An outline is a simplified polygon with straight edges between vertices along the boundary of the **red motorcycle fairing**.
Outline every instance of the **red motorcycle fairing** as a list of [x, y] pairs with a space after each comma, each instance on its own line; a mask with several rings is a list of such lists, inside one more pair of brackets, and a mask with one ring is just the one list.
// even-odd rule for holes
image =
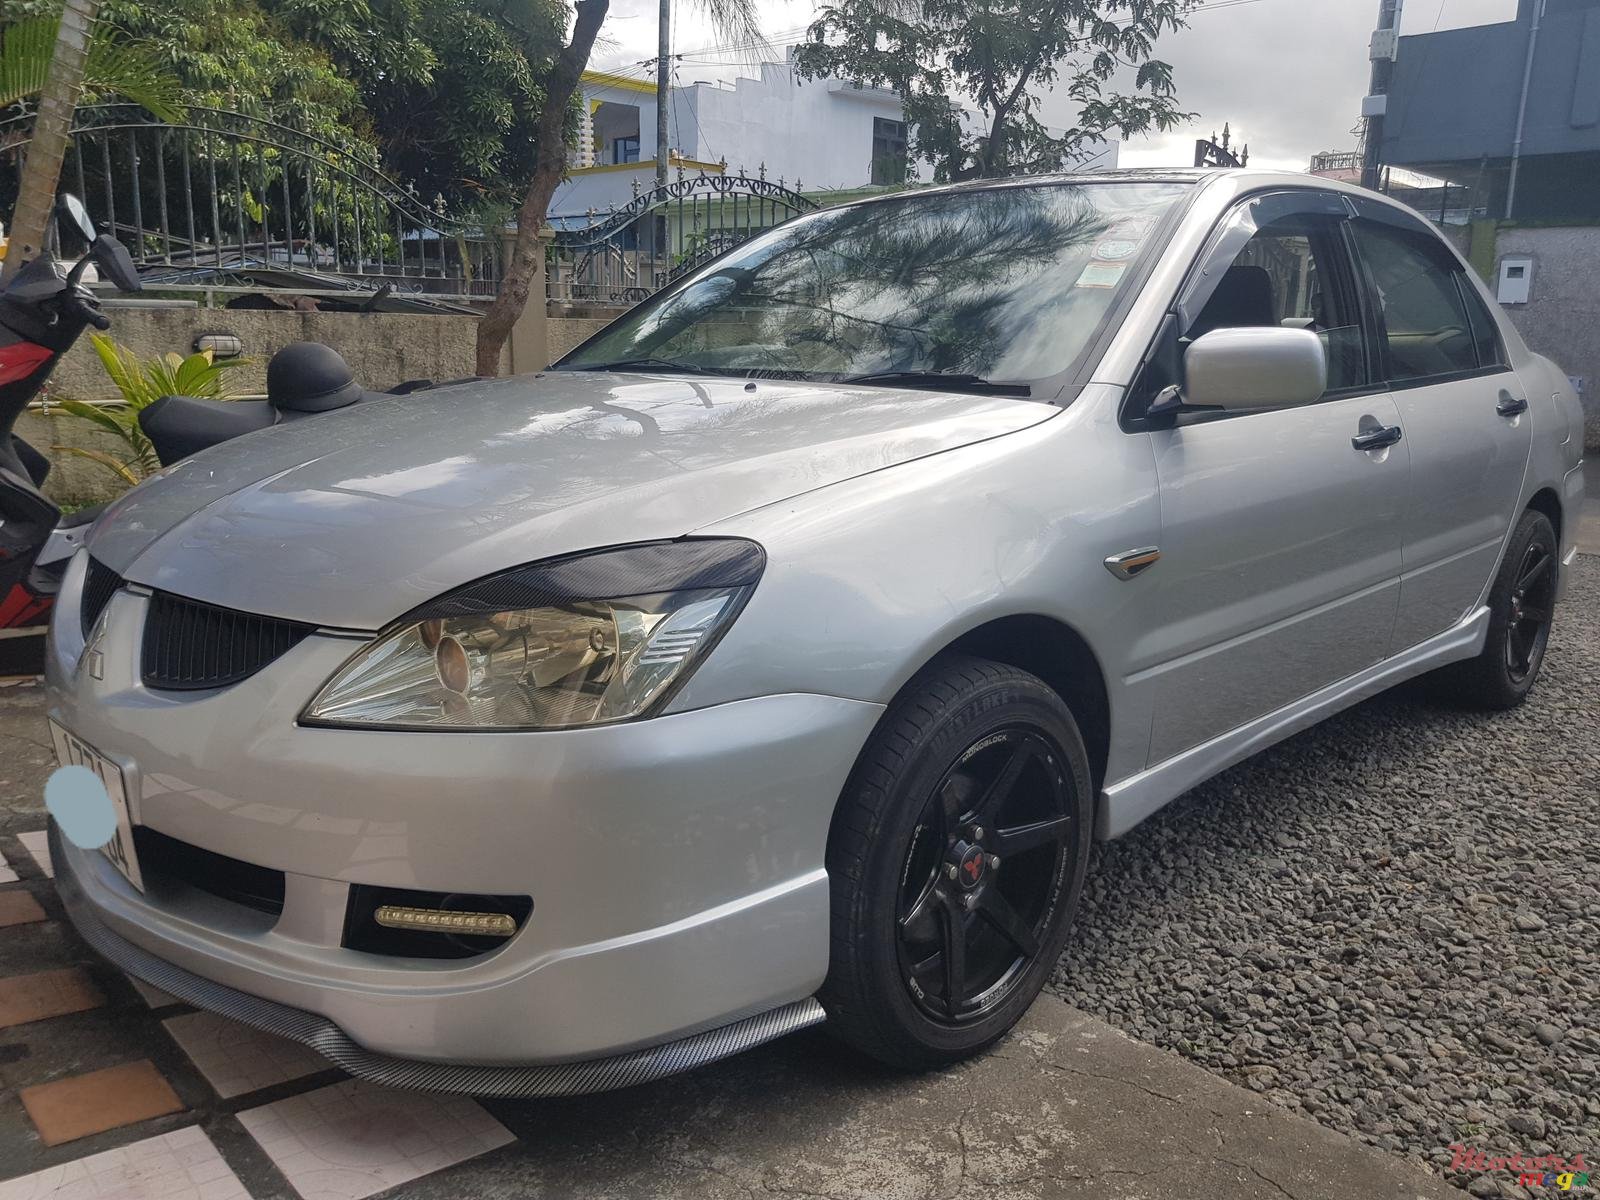
[[24, 341], [19, 341], [0, 346], [0, 386], [15, 383], [32, 375], [38, 367], [51, 358], [56, 352], [45, 347]]
[[54, 596], [38, 596], [23, 583], [15, 583], [4, 597], [0, 599], [0, 629], [25, 628], [43, 623], [43, 619], [53, 606]]

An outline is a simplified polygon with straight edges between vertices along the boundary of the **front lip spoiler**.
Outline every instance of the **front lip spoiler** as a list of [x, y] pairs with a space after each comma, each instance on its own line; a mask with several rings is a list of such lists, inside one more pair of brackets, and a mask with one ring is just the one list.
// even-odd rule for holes
[[69, 918], [87, 944], [119, 968], [185, 1002], [261, 1030], [305, 1044], [357, 1078], [396, 1088], [514, 1098], [576, 1096], [643, 1084], [721, 1059], [823, 1021], [826, 1013], [813, 996], [686, 1038], [606, 1058], [566, 1064], [519, 1066], [451, 1064], [399, 1058], [366, 1050], [329, 1019], [246, 993], [189, 972], [129, 942], [102, 923], [69, 866], [55, 821], [50, 822], [49, 841], [58, 892]]

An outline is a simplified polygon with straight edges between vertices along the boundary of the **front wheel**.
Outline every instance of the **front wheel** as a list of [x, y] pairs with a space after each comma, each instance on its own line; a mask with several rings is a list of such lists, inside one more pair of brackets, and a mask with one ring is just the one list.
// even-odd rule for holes
[[827, 860], [832, 890], [832, 938], [829, 975], [820, 994], [832, 1030], [850, 1045], [892, 1065], [915, 1068], [939, 1066], [977, 1053], [1011, 1029], [1041, 990], [1063, 948], [1086, 868], [1093, 808], [1088, 757], [1072, 714], [1056, 693], [1036, 677], [1013, 667], [973, 658], [950, 656], [924, 671], [893, 704], [852, 772], [830, 833]]
[[1445, 669], [1441, 676], [1450, 698], [1467, 706], [1492, 710], [1506, 710], [1521, 704], [1539, 676], [1552, 625], [1558, 578], [1559, 543], [1548, 517], [1531, 509], [1523, 513], [1512, 535], [1489, 598], [1490, 622], [1485, 647], [1477, 657]]

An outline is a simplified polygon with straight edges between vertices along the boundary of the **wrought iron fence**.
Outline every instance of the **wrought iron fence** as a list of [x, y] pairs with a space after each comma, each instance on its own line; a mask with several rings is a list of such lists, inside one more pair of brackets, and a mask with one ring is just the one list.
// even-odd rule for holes
[[679, 178], [637, 193], [627, 204], [602, 212], [589, 212], [578, 228], [558, 228], [547, 261], [547, 295], [551, 301], [614, 304], [633, 304], [713, 257], [798, 214], [816, 209], [818, 205], [794, 189], [759, 175], [703, 173], [686, 178], [680, 168]]
[[[247, 283], [372, 291], [382, 289], [463, 298], [492, 296], [498, 288], [503, 251], [499, 230], [451, 217], [437, 204], [429, 206], [356, 152], [287, 125], [223, 109], [191, 108], [182, 124], [159, 124], [136, 105], [81, 106], [75, 115], [72, 144], [63, 172], [63, 186], [77, 190], [96, 222], [125, 242], [151, 285], [175, 287]], [[31, 132], [32, 114], [25, 111], [0, 122], [0, 210], [15, 196], [19, 164]]]

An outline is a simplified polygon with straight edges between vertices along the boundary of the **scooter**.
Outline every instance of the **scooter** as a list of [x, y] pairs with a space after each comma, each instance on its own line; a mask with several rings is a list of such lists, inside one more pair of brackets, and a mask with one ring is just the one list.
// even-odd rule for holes
[[[90, 262], [123, 291], [141, 291], [139, 276], [125, 247], [108, 235], [97, 235], [81, 201], [64, 194], [57, 203], [56, 228], [73, 230], [88, 243], [88, 253], [63, 277], [55, 260], [42, 256], [23, 267], [0, 295], [0, 650], [7, 638], [43, 634], [64, 570], [104, 505], [65, 515], [39, 489], [51, 468], [48, 459], [12, 432], [17, 419], [85, 328], [108, 329], [111, 323], [81, 279]], [[222, 442], [271, 425], [344, 408], [382, 395], [398, 395], [467, 381], [410, 380], [380, 394], [362, 389], [341, 355], [323, 344], [304, 342], [284, 347], [268, 362], [266, 400], [219, 401], [176, 395], [163, 396], [139, 412], [139, 422], [164, 466]]]
[[13, 433], [15, 423], [64, 355], [88, 326], [105, 331], [111, 324], [94, 295], [80, 282], [89, 264], [124, 291], [141, 291], [139, 276], [126, 247], [109, 235], [97, 234], [82, 202], [65, 194], [56, 203], [56, 232], [76, 234], [87, 244], [87, 252], [64, 276], [53, 256], [42, 255], [23, 266], [0, 294], [0, 639], [42, 633], [65, 568], [99, 510], [86, 508], [63, 519], [60, 509], [39, 490], [51, 467], [46, 457]]

